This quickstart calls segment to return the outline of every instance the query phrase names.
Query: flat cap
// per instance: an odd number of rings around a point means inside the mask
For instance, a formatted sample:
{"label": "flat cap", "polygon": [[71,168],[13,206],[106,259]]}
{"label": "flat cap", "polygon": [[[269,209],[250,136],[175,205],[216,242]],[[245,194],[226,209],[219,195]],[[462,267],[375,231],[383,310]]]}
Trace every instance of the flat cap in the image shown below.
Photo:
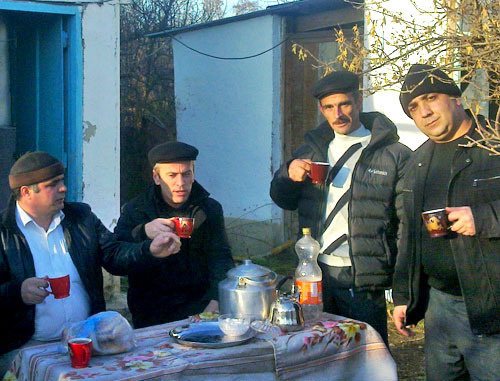
{"label": "flat cap", "polygon": [[148,159],[152,167],[153,166],[158,163],[166,163],[184,161],[191,161],[196,160],[197,156],[199,152],[196,148],[188,144],[180,142],[175,142],[171,141],[156,146],[151,149],[148,154]]}
{"label": "flat cap", "polygon": [[318,81],[314,84],[311,91],[313,96],[319,100],[329,95],[337,93],[347,93],[352,91],[359,90],[359,79],[358,75],[352,72],[348,71],[336,71],[329,74]]}
{"label": "flat cap", "polygon": [[62,163],[56,158],[45,152],[39,151],[29,152],[20,157],[12,166],[9,175],[9,185],[12,190],[22,186],[26,186],[43,182],[60,175],[64,174],[65,169]]}
{"label": "flat cap", "polygon": [[461,91],[452,79],[442,71],[430,65],[422,64],[413,64],[410,68],[406,76],[400,92],[400,103],[405,113],[411,118],[408,106],[411,101],[418,96],[430,93],[440,93],[458,97],[462,95]]}

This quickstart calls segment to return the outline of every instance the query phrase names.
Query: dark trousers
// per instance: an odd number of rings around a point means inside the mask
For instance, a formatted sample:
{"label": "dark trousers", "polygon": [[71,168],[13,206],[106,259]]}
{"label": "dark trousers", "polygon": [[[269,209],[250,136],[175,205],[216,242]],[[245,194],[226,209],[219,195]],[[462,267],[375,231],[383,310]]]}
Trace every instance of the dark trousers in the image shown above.
{"label": "dark trousers", "polygon": [[431,287],[429,304],[425,316],[425,339],[426,373],[427,381],[460,380],[500,380],[500,334],[476,336],[472,333],[467,315],[463,298],[444,293]]}
{"label": "dark trousers", "polygon": [[205,300],[196,300],[185,303],[169,306],[159,305],[156,307],[151,306],[149,309],[131,309],[132,317],[134,328],[142,328],[174,321],[182,320],[196,314],[202,313],[209,302]]}
{"label": "dark trousers", "polygon": [[374,328],[380,335],[388,348],[387,311],[384,290],[374,291],[353,292],[349,287],[352,283],[351,267],[334,267],[319,263],[323,273],[323,289],[324,311],[330,313],[365,322]]}

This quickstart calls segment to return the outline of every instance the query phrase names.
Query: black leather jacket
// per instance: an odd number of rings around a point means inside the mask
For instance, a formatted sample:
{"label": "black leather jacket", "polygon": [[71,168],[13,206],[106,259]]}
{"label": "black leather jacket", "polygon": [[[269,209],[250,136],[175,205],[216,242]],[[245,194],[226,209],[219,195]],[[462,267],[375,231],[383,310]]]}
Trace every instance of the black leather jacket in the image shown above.
{"label": "black leather jacket", "polygon": [[[119,267],[114,267],[121,261],[123,266],[132,261],[147,265],[151,256],[149,252],[149,241],[141,244],[119,243],[95,215],[87,204],[80,203],[65,203],[63,211],[66,217],[61,221],[67,247],[73,262],[78,271],[90,299],[92,314],[105,310],[105,303],[103,295],[103,280],[101,266],[110,272],[115,274]],[[21,297],[21,284],[25,279],[36,276],[33,259],[28,243],[16,224],[15,212],[16,204],[12,197],[8,206],[3,212],[0,228],[0,303],[1,307],[0,320],[0,354],[18,348],[30,339],[34,332],[35,306],[24,304]]]}
{"label": "black leather jacket", "polygon": [[[144,225],[157,218],[186,217],[195,217],[194,230],[190,239],[182,239],[181,252],[157,261],[156,267],[145,270],[132,266],[125,270],[129,281],[128,303],[136,327],[158,324],[187,317],[187,315],[201,312],[211,299],[218,300],[218,283],[226,277],[226,273],[234,265],[226,234],[222,207],[217,201],[209,197],[209,193],[195,180],[188,201],[179,209],[172,209],[163,200],[159,186],[154,185],[122,207],[122,212],[114,232],[118,239],[135,242],[145,239]],[[184,311],[174,312],[180,309]]]}
{"label": "black leather jacket", "polygon": [[[447,191],[447,206],[470,206],[473,214],[476,230],[476,236],[457,235],[457,239],[450,240],[454,260],[472,331],[476,334],[500,334],[500,156],[492,156],[486,150],[475,147],[471,148],[460,147],[455,154],[453,162],[444,164],[450,167],[451,179]],[[423,192],[428,169],[435,145],[434,141],[428,140],[413,154],[404,183],[404,209],[403,230],[394,279],[393,295],[396,305],[407,305],[407,324],[415,324],[423,318],[427,307],[429,288],[421,264],[421,247],[419,238],[421,234],[421,214],[423,207]],[[471,133],[477,140],[479,136],[472,126]],[[480,122],[484,124],[484,119],[480,117]]]}
{"label": "black leather jacket", "polygon": [[[361,122],[372,134],[369,145],[364,149],[354,169],[348,202],[349,214],[348,236],[353,275],[353,288],[358,291],[391,288],[392,277],[397,251],[397,239],[399,220],[396,199],[400,194],[397,189],[411,150],[399,142],[396,127],[387,117],[378,112],[360,113]],[[318,239],[324,231],[323,223],[326,199],[328,190],[326,186],[313,184],[309,178],[302,182],[293,182],[288,175],[289,161],[281,167],[275,174],[271,184],[270,195],[274,202],[283,209],[292,210],[298,209],[299,219],[299,233],[303,227],[310,227],[312,235]],[[328,161],[327,153],[329,144],[334,138],[334,133],[327,121],[305,134],[305,144],[294,153],[293,159],[304,158],[323,162]]]}

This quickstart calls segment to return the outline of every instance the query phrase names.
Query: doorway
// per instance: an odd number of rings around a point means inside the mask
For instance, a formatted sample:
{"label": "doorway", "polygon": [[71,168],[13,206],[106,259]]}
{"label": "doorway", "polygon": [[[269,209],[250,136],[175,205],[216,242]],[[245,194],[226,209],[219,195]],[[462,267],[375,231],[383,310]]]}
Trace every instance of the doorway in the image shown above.
{"label": "doorway", "polygon": [[66,181],[68,188],[67,199],[73,201],[81,199],[81,150],[82,102],[81,25],[77,7],[59,6],[9,2],[0,4],[0,47],[4,58],[0,64],[0,74],[4,80],[4,84],[0,91],[0,142],[0,206],[0,210],[6,206],[9,198],[8,175],[11,166],[15,160],[26,152],[40,150],[48,152],[63,162],[66,168]]}

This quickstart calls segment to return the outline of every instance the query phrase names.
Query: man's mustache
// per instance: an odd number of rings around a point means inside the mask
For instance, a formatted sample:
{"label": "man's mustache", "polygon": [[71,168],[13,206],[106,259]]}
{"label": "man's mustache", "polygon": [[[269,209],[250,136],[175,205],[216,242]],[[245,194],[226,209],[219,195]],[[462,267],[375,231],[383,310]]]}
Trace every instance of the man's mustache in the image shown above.
{"label": "man's mustache", "polygon": [[334,123],[332,124],[342,124],[350,122],[351,121],[347,118],[345,117],[341,117],[336,120],[332,122]]}

